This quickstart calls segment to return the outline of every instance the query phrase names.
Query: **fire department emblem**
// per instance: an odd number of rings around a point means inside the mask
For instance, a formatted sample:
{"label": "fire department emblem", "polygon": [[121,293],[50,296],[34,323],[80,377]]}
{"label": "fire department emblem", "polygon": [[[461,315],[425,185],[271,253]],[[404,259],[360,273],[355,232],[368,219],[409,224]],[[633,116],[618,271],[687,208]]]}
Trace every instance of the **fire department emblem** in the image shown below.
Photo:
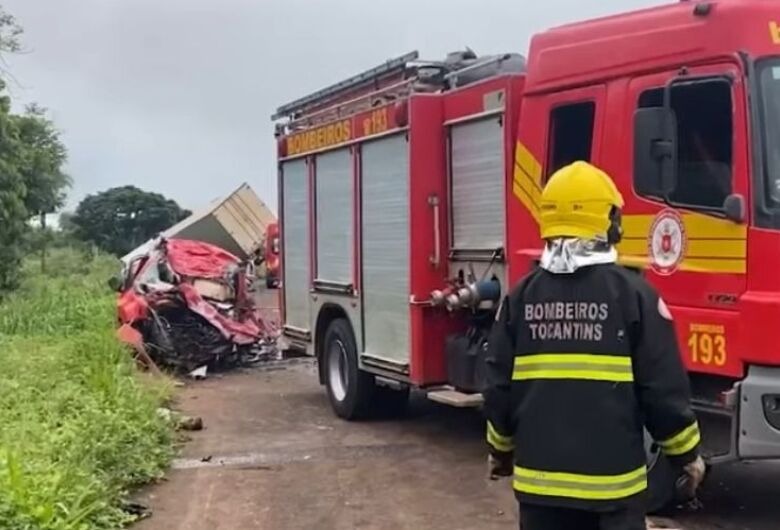
{"label": "fire department emblem", "polygon": [[651,227],[648,244],[651,261],[654,270],[660,274],[669,275],[676,271],[685,253],[687,244],[685,229],[682,219],[676,211],[670,210],[663,210],[655,219]]}

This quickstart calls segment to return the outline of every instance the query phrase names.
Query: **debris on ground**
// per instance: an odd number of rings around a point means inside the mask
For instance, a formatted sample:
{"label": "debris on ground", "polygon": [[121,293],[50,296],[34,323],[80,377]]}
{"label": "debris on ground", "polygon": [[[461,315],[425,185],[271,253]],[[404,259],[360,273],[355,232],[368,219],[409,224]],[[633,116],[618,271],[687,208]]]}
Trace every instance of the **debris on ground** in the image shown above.
{"label": "debris on ground", "polygon": [[202,380],[206,379],[208,366],[204,365],[196,369],[189,373],[189,377],[198,380]]}
{"label": "debris on ground", "polygon": [[177,427],[179,430],[190,431],[201,431],[203,428],[203,423],[202,418],[199,417],[181,416],[177,423]]}
{"label": "debris on ground", "polygon": [[647,530],[683,530],[673,523],[669,521],[653,518],[655,519],[646,519],[646,524]]}
{"label": "debris on ground", "polygon": [[252,293],[255,280],[252,274],[252,266],[219,247],[199,241],[160,238],[146,253],[137,256],[125,266],[121,279],[116,280],[114,285],[119,292],[118,313],[121,340],[132,345],[143,364],[163,366],[182,373],[195,372],[194,378],[205,377],[206,370],[222,369],[278,358],[276,343],[279,327],[253,303]]}
{"label": "debris on ground", "polygon": [[198,431],[203,430],[203,421],[201,417],[189,416],[178,413],[167,408],[159,408],[157,411],[158,415],[165,421],[175,426],[176,430],[191,431]]}
{"label": "debris on ground", "polygon": [[137,521],[151,517],[152,513],[151,509],[147,506],[136,502],[131,502],[127,501],[123,503],[121,507],[124,512],[134,517],[134,520]]}

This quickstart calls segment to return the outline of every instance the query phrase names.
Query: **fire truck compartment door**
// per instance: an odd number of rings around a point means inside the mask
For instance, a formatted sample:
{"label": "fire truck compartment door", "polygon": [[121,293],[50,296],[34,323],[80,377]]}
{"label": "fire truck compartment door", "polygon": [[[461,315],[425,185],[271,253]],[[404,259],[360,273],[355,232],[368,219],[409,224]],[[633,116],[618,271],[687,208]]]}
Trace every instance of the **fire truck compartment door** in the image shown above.
{"label": "fire truck compartment door", "polygon": [[283,260],[284,274],[283,283],[285,307],[285,325],[307,331],[310,327],[310,303],[309,216],[308,183],[308,166],[304,160],[296,160],[283,163],[282,167],[283,221]]}
{"label": "fire truck compartment door", "polygon": [[316,275],[317,279],[346,285],[352,283],[353,255],[354,240],[353,235],[353,174],[352,159],[348,147],[317,156],[315,164],[316,176],[316,246],[317,258]]}
{"label": "fire truck compartment door", "polygon": [[409,363],[409,273],[409,173],[408,144],[405,133],[366,143],[362,149],[362,247],[364,350],[367,355],[401,365]]}
{"label": "fire truck compartment door", "polygon": [[504,134],[501,115],[455,125],[450,128],[450,186],[452,213],[452,242],[454,250],[492,250],[504,246],[505,224],[504,194],[505,182]]}

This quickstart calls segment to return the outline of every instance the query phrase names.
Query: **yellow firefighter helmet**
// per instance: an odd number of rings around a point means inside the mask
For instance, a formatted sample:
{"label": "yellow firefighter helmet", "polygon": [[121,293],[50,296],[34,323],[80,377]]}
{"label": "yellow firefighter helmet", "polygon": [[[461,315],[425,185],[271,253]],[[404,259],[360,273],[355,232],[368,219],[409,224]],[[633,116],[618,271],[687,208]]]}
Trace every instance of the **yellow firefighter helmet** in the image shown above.
{"label": "yellow firefighter helmet", "polygon": [[551,176],[542,192],[540,210],[540,224],[541,236],[544,240],[559,237],[575,237],[590,240],[604,240],[614,244],[620,239],[619,212],[624,203],[623,198],[612,180],[606,173],[589,163],[580,161],[567,166],[559,170]]}

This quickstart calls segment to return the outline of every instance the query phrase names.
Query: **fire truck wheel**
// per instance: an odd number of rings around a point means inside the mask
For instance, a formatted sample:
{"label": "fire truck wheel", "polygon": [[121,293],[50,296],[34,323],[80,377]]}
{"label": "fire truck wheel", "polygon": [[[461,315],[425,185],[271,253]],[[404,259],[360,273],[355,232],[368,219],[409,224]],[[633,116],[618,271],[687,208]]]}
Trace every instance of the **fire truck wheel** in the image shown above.
{"label": "fire truck wheel", "polygon": [[648,488],[647,503],[648,513],[653,514],[658,514],[662,512],[670,506],[674,497],[676,476],[673,467],[667,458],[663,454],[657,445],[646,430],[644,436],[645,450],[647,459],[648,475]]}
{"label": "fire truck wheel", "polygon": [[350,325],[346,319],[336,319],[330,323],[324,337],[322,362],[324,363],[327,392],[333,409],[338,416],[344,419],[351,420],[359,419],[368,415],[372,397],[376,388],[374,376],[359,369],[357,350],[353,333]]}

